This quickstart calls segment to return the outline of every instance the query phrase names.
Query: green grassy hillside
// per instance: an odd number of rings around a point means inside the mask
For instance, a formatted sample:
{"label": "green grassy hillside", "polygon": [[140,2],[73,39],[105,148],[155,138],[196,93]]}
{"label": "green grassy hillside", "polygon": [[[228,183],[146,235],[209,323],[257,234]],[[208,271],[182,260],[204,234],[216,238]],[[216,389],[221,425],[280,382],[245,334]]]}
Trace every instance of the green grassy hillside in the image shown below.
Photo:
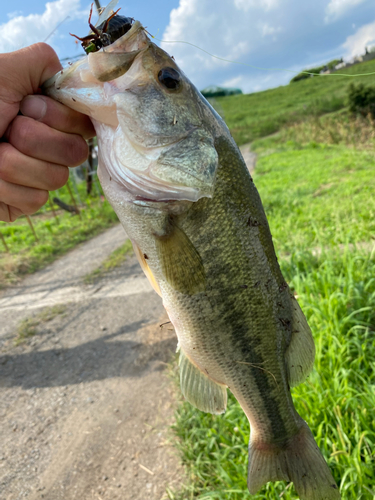
{"label": "green grassy hillside", "polygon": [[218,98],[217,101],[224,111],[225,120],[236,142],[240,145],[258,138],[277,132],[283,125],[296,123],[312,116],[317,116],[341,109],[346,106],[346,97],[348,85],[353,82],[360,82],[371,85],[375,85],[375,75],[365,76],[359,76],[354,78],[337,76],[342,73],[356,75],[375,72],[375,60],[358,64],[344,70],[338,71],[330,76],[318,76],[287,85],[257,93]]}

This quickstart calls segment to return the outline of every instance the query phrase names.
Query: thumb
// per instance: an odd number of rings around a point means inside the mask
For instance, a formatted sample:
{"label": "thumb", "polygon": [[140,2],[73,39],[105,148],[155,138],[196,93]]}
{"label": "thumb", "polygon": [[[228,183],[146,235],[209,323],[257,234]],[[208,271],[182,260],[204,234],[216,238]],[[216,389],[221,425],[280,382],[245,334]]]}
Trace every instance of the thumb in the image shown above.
{"label": "thumb", "polygon": [[3,136],[8,126],[17,114],[19,110],[19,103],[25,96],[37,93],[38,89],[44,81],[51,77],[62,68],[58,58],[54,50],[48,44],[42,43],[38,43],[12,53],[0,54],[0,137]]}

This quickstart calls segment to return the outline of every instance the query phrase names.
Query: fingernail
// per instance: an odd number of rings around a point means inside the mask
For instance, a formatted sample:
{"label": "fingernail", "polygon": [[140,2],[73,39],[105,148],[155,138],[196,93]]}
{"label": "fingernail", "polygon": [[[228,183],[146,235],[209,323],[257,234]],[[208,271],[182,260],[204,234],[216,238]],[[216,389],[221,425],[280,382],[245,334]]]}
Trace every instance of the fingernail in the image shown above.
{"label": "fingernail", "polygon": [[47,109],[47,105],[43,97],[32,95],[34,96],[28,96],[23,99],[20,104],[20,109],[21,113],[25,116],[30,117],[38,121],[39,121],[45,116]]}

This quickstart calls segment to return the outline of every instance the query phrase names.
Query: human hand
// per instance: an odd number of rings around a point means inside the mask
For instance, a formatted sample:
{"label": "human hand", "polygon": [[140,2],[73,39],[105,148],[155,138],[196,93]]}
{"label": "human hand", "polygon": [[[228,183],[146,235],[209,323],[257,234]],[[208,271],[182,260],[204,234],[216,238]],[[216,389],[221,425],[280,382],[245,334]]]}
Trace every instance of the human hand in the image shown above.
{"label": "human hand", "polygon": [[[45,96],[36,95],[40,86],[62,68],[54,50],[47,44],[39,43],[12,53],[0,54],[0,221],[11,222],[21,215],[33,213],[48,201],[48,191],[60,188],[67,182],[69,175],[68,166],[78,166],[87,158],[88,148],[85,140],[94,136],[95,131],[89,118]],[[17,115],[20,110],[23,115]]]}

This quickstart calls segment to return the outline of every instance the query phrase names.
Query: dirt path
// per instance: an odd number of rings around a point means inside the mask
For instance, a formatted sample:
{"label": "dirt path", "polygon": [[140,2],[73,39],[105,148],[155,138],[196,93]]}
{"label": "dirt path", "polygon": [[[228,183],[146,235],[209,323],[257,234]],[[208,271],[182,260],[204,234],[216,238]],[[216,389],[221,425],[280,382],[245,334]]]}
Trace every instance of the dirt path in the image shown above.
{"label": "dirt path", "polygon": [[[178,488],[183,478],[183,472],[170,439],[169,425],[173,422],[174,388],[165,371],[176,347],[175,335],[168,325],[160,329],[159,324],[166,320],[160,298],[154,293],[142,273],[134,257],[129,257],[123,265],[93,285],[84,285],[81,278],[97,267],[113,250],[124,242],[125,235],[121,227],[117,226],[81,246],[17,286],[2,293],[0,299],[0,494],[1,500],[36,499],[86,500],[97,499],[124,500],[163,499],[167,487]],[[38,319],[35,334],[18,346],[14,345],[20,320],[31,316]]]}
{"label": "dirt path", "polygon": [[251,149],[251,143],[243,144],[240,148],[241,153],[248,168],[251,175],[255,174],[254,173],[257,157],[256,153],[252,152]]}

